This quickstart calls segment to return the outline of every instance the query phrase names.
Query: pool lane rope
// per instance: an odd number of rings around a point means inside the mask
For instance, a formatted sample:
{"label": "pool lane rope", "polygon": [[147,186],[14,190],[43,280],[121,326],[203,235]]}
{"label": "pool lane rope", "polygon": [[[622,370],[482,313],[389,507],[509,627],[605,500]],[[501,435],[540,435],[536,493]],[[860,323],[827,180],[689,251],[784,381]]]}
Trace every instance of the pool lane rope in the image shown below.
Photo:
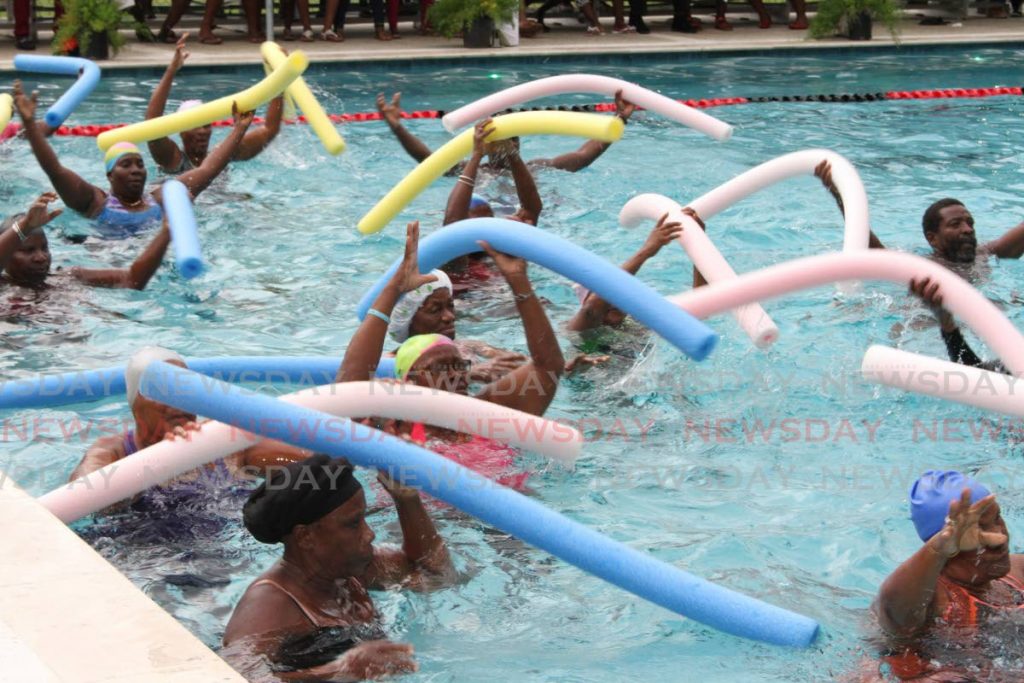
{"label": "pool lane rope", "polygon": [[[529,225],[505,219],[491,218],[473,218],[456,222],[434,232],[419,242],[418,263],[421,272],[428,273],[455,258],[481,250],[478,241],[486,241],[496,250],[520,257],[564,276],[582,285],[632,317],[696,360],[704,360],[717,344],[717,335],[709,327],[687,314],[682,314],[658,292],[618,266],[561,237]],[[392,263],[388,270],[363,296],[357,306],[357,314],[362,321],[370,307],[400,265],[400,259]]]}
{"label": "pool lane rope", "polygon": [[[988,88],[921,90],[850,94],[833,94],[751,97],[733,97],[673,100],[689,107],[700,109],[748,104],[817,102],[824,103],[857,103],[896,100],[918,100],[980,98],[1008,96],[1021,96],[1024,92],[1021,87],[992,87]],[[89,124],[73,126],[62,126],[53,133],[59,136],[96,137],[102,133],[129,125],[122,123],[107,124]],[[566,105],[520,108],[513,111],[557,111],[615,113],[615,105],[610,103]],[[378,112],[358,112],[343,114],[327,114],[328,119],[333,123],[356,123],[381,121],[384,117]],[[448,113],[444,110],[416,110],[401,112],[400,117],[407,120],[442,118]],[[223,127],[234,125],[230,118],[212,122],[212,126]],[[306,116],[300,116],[294,120],[284,120],[285,124],[307,124]],[[20,124],[14,123],[15,130],[11,131],[10,137],[20,128]],[[255,117],[254,124],[263,123],[262,117]]]}
{"label": "pool lane rope", "polygon": [[[575,566],[655,604],[729,634],[781,646],[808,647],[816,640],[820,626],[812,619],[706,581],[597,532],[521,494],[490,481],[471,470],[420,447],[353,422],[220,383],[211,388],[211,381],[187,370],[156,361],[144,371],[139,391],[150,399],[300,447],[344,457],[359,466],[388,471],[405,484],[416,488]],[[329,424],[332,428],[295,428],[301,426],[312,427]]]}

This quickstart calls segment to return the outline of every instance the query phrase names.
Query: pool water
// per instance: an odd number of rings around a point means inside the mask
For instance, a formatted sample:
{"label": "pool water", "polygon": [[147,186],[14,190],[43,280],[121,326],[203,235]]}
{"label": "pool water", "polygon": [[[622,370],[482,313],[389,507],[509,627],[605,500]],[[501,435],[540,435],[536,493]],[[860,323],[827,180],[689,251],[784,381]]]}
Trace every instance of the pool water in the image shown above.
{"label": "pool water", "polygon": [[[729,681],[828,681],[853,672],[873,651],[868,607],[883,578],[919,546],[905,508],[908,484],[925,468],[957,468],[973,472],[997,491],[1012,536],[1023,531],[1019,424],[980,411],[867,385],[858,378],[861,355],[872,342],[943,357],[946,351],[926,311],[891,284],[868,284],[862,293],[843,297],[829,286],[764,304],[782,332],[774,348],[756,351],[729,316],[711,322],[723,337],[713,356],[699,365],[653,339],[638,356],[565,380],[548,414],[582,427],[589,441],[574,472],[523,455],[536,498],[566,515],[690,572],[817,619],[824,625],[818,644],[806,651],[786,650],[727,637],[638,599],[461,515],[447,512],[438,521],[466,581],[435,594],[381,593],[374,596],[392,639],[414,643],[422,671],[408,680],[620,681],[630,679]],[[340,354],[355,329],[354,306],[360,295],[401,251],[405,220],[420,219],[426,234],[439,227],[451,180],[439,181],[380,234],[362,238],[354,227],[363,213],[414,166],[382,122],[344,125],[347,152],[331,159],[305,126],[287,126],[274,144],[255,161],[235,165],[197,204],[208,274],[186,283],[166,265],[144,291],[50,291],[31,317],[4,310],[1,366],[6,377],[121,364],[138,346],[157,343],[187,355]],[[617,211],[635,193],[658,192],[683,202],[778,154],[820,145],[846,155],[861,172],[871,203],[873,228],[890,247],[923,254],[920,214],[934,198],[957,196],[975,213],[980,243],[1021,221],[1021,98],[988,99],[840,104],[760,104],[711,110],[737,127],[733,140],[719,144],[664,120],[637,114],[619,144],[578,175],[543,169],[536,177],[545,206],[541,226],[620,263],[639,247],[647,231],[618,228]],[[401,91],[405,109],[447,109],[517,82],[575,70],[630,79],[674,97],[751,96],[1014,85],[1022,50],[979,48],[947,51],[647,60],[594,64],[561,60],[467,66],[312,66],[307,77],[330,113],[373,111],[376,92]],[[213,648],[243,588],[279,554],[244,535],[234,500],[226,497],[187,512],[218,522],[196,538],[163,534],[160,522],[123,515],[74,527],[146,592]],[[789,180],[709,221],[708,232],[739,273],[841,247],[842,217],[815,178]],[[6,415],[4,470],[35,495],[62,483],[91,442],[129,419],[123,400]],[[140,120],[159,72],[110,73],[69,124]],[[89,233],[87,221],[64,215],[50,231],[55,265],[128,263],[149,238],[72,245],[59,235]],[[521,327],[510,306],[477,300],[460,309],[459,336],[525,350]],[[22,141],[0,147],[8,171],[0,179],[4,212],[22,208],[48,183]],[[172,96],[210,99],[237,90],[259,76],[256,69],[225,74],[185,73]],[[639,275],[667,295],[689,287],[691,269],[678,247],[669,245]],[[1001,260],[979,286],[1017,322],[1021,263]],[[556,324],[570,319],[577,301],[567,281],[534,266],[530,272]],[[65,164],[105,187],[94,139],[53,139]],[[524,139],[524,158],[551,156],[576,148],[575,139]],[[432,148],[448,139],[438,120],[406,122]],[[372,517],[380,542],[400,538],[391,508]],[[477,187],[486,196],[511,196],[511,184],[495,179]],[[51,101],[67,83],[54,79],[39,84],[44,104]],[[1013,672],[1024,666],[1011,647],[1000,664]],[[595,102],[581,95],[544,103]]]}

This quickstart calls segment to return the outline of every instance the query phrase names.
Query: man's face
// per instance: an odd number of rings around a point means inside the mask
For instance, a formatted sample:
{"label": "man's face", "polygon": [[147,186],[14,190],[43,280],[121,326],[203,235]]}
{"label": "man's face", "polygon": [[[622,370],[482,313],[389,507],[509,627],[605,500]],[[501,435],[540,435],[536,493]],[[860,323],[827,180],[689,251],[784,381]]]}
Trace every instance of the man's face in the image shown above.
{"label": "man's face", "polygon": [[926,235],[929,243],[939,256],[953,262],[964,263],[972,263],[976,258],[977,241],[974,229],[974,218],[963,205],[951,205],[940,210],[940,222],[937,230]]}
{"label": "man's face", "polygon": [[5,269],[11,280],[18,284],[22,284],[31,286],[41,284],[46,278],[49,272],[51,263],[51,257],[48,247],[48,240],[43,230],[34,230],[18,247],[7,263]]}
{"label": "man's face", "polygon": [[413,316],[409,326],[409,336],[436,333],[443,334],[451,339],[455,339],[455,309],[454,300],[450,291],[443,287],[431,293]]}

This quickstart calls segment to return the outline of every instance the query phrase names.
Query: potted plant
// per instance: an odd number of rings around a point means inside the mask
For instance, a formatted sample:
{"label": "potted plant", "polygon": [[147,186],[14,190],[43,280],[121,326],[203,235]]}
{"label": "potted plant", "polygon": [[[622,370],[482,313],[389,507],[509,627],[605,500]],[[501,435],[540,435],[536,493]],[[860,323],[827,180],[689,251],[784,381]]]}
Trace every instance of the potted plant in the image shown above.
{"label": "potted plant", "polygon": [[52,51],[57,54],[67,54],[77,49],[80,55],[98,60],[108,59],[112,50],[115,55],[125,42],[119,31],[122,13],[115,0],[66,0],[64,13],[58,21],[52,44]]}
{"label": "potted plant", "polygon": [[821,0],[818,5],[817,13],[810,25],[809,36],[815,38],[821,38],[839,34],[854,40],[869,40],[872,36],[872,20],[878,20],[887,28],[893,39],[898,41],[898,23],[901,13],[899,5],[893,0]]}
{"label": "potted plant", "polygon": [[431,22],[442,35],[449,38],[461,33],[465,47],[490,47],[493,43],[496,25],[505,24],[512,21],[520,9],[520,0],[437,0],[429,11],[428,16]]}

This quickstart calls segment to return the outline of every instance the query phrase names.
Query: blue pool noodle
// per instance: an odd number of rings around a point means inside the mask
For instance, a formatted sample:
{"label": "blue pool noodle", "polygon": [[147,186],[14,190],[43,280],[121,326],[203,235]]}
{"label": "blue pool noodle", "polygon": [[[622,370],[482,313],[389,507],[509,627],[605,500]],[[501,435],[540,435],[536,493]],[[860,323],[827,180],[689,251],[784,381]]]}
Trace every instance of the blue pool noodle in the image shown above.
{"label": "blue pool noodle", "polygon": [[[53,407],[82,402],[90,402],[124,394],[126,390],[124,366],[31,377],[0,383],[0,410]],[[242,356],[214,358],[186,358],[189,368],[205,375],[214,376],[233,382],[249,382],[318,385],[333,383],[342,359],[336,357],[315,357]],[[394,376],[394,358],[382,357],[377,368],[377,377],[390,378]]]}
{"label": "blue pool noodle", "polygon": [[437,454],[343,418],[300,407],[214,380],[166,363],[154,362],[142,373],[139,391],[148,398],[267,437],[319,452],[347,458],[354,464],[401,474],[401,480],[488,523],[636,595],[726,633],[778,645],[806,647],[815,641],[820,627],[814,620],[715,585],[609,538]]}
{"label": "blue pool noodle", "polygon": [[175,254],[176,269],[186,279],[191,279],[200,275],[205,269],[198,236],[198,229],[190,194],[186,186],[175,178],[165,182],[162,186],[163,207],[167,217]]}
{"label": "blue pool noodle", "polygon": [[100,79],[101,73],[99,66],[89,59],[61,56],[36,56],[19,54],[14,57],[14,68],[22,71],[73,76],[77,76],[77,80],[47,111],[44,118],[46,124],[53,128],[58,128],[89,94],[94,90]]}
{"label": "blue pool noodle", "polygon": [[[477,241],[486,241],[496,250],[520,257],[549,269],[584,286],[657,333],[696,360],[704,360],[717,343],[717,335],[705,324],[666,300],[662,295],[632,275],[602,258],[556,235],[519,222],[494,218],[473,218],[451,224],[419,242],[419,265],[421,272],[427,272],[463,255],[481,251]],[[360,320],[364,318],[367,311],[400,264],[399,259],[362,298],[357,309]]]}

